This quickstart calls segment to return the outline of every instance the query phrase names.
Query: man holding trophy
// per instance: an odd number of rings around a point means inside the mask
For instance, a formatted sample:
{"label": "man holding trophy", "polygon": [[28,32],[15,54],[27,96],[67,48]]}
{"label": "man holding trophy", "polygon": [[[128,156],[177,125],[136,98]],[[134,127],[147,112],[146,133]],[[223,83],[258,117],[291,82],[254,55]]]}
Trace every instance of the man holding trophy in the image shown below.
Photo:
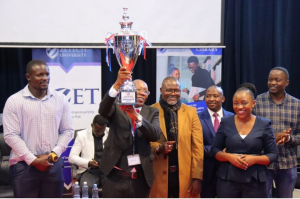
{"label": "man holding trophy", "polygon": [[153,183],[154,175],[152,166],[150,142],[155,142],[160,138],[161,132],[159,123],[158,112],[157,108],[149,107],[144,105],[149,93],[146,83],[141,80],[136,80],[133,84],[131,74],[142,47],[145,46],[145,40],[131,29],[132,22],[126,22],[129,18],[126,12],[128,8],[124,8],[123,22],[120,22],[121,27],[121,31],[106,38],[107,44],[114,43],[114,52],[120,66],[117,79],[107,94],[105,95],[100,104],[99,113],[110,121],[110,132],[105,144],[102,158],[100,163],[100,167],[106,177],[103,180],[102,194],[104,198],[133,198],[143,198],[149,197],[150,189]]}
{"label": "man holding trophy", "polygon": [[[132,198],[130,197],[136,198],[149,197],[149,193],[154,179],[152,164],[150,157],[151,152],[150,141],[154,142],[159,139],[161,134],[157,109],[143,105],[140,115],[133,105],[121,105],[117,101],[117,95],[119,94],[119,90],[124,81],[131,79],[131,72],[125,69],[127,67],[121,67],[118,73],[118,78],[110,90],[104,97],[100,104],[99,113],[110,121],[110,132],[105,144],[102,159],[100,163],[100,167],[106,176],[103,180],[103,198],[119,198],[123,197]],[[143,89],[141,92],[147,93]],[[142,106],[139,104],[135,106]]]}

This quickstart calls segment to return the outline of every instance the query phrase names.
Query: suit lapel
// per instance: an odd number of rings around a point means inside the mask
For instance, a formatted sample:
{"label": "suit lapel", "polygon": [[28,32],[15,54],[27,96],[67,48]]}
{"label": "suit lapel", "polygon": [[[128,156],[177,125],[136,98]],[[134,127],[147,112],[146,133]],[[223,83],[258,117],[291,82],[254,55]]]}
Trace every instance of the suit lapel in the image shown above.
{"label": "suit lapel", "polygon": [[178,121],[178,139],[179,141],[179,136],[181,136],[181,134],[179,133],[184,132],[184,125],[186,122],[187,115],[187,111],[186,111],[184,106],[182,105],[184,104],[181,104],[181,108],[179,109],[177,113]]}
{"label": "suit lapel", "polygon": [[216,133],[212,124],[212,121],[209,113],[207,109],[203,111],[205,111],[203,114],[203,118],[205,123],[213,136],[215,136],[215,132]]}
{"label": "suit lapel", "polygon": [[149,107],[144,105],[143,105],[140,113],[143,117],[147,118],[149,114]]}
{"label": "suit lapel", "polygon": [[157,106],[153,106],[159,109],[159,120],[162,133],[164,136],[165,140],[167,140],[166,126],[165,125],[164,111],[160,105],[159,102]]}

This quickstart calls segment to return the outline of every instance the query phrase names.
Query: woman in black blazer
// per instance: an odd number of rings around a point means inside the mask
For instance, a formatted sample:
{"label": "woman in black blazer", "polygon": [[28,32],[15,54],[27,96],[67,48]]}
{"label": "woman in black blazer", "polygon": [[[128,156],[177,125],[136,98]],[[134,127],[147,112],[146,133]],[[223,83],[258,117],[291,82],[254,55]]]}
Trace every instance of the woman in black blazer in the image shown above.
{"label": "woman in black blazer", "polygon": [[217,197],[234,198],[240,198],[244,197],[249,198],[253,197],[258,198],[268,197],[266,184],[268,171],[267,166],[272,162],[276,161],[278,157],[278,152],[270,120],[256,116],[252,114],[252,109],[255,105],[254,94],[249,88],[241,87],[235,92],[233,99],[233,107],[236,114],[235,115],[222,118],[222,120],[212,146],[211,152],[221,164],[217,172],[218,179],[217,186]]}

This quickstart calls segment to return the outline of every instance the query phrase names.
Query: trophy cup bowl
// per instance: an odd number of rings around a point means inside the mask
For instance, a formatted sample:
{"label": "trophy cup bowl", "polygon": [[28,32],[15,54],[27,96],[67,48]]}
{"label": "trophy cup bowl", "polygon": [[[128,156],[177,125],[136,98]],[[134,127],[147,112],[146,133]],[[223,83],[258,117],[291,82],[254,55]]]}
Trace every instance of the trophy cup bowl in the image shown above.
{"label": "trophy cup bowl", "polygon": [[[135,32],[131,30],[132,22],[126,22],[129,18],[126,12],[128,8],[125,6],[123,17],[124,21],[120,22],[121,28],[119,32],[114,35],[114,51],[120,67],[124,67],[125,66],[128,71],[132,71],[134,68],[141,49],[140,40],[140,36]],[[118,104],[123,105],[133,105],[138,104],[137,99],[137,93],[134,85],[132,80],[126,80],[121,86],[119,92],[119,97]]]}

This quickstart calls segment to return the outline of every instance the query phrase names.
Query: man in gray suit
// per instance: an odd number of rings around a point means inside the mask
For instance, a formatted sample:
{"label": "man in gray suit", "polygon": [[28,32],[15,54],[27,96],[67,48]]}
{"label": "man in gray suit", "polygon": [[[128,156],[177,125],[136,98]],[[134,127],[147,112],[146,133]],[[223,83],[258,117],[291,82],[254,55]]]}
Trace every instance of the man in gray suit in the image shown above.
{"label": "man in gray suit", "polygon": [[215,137],[216,132],[218,125],[221,121],[222,117],[230,115],[233,115],[233,113],[227,111],[222,108],[222,103],[226,100],[223,94],[223,90],[219,87],[215,86],[210,86],[206,92],[205,98],[207,109],[199,113],[198,114],[202,127],[203,132],[204,148],[204,166],[202,187],[201,196],[203,198],[216,198],[216,172],[218,168],[219,163],[210,153],[210,149]]}
{"label": "man in gray suit", "polygon": [[154,177],[152,165],[150,141],[155,143],[160,137],[161,133],[158,116],[159,114],[157,109],[144,105],[147,98],[150,93],[146,83],[141,80],[133,81],[136,87],[138,104],[135,108],[131,105],[118,105],[116,99],[120,87],[125,80],[131,79],[131,72],[126,70],[126,66],[119,69],[117,80],[105,96],[100,104],[99,113],[110,121],[110,132],[105,144],[103,155],[100,163],[100,167],[106,176],[103,180],[103,198],[119,198],[123,197],[132,198],[140,198],[149,197],[149,193],[153,182]]}

